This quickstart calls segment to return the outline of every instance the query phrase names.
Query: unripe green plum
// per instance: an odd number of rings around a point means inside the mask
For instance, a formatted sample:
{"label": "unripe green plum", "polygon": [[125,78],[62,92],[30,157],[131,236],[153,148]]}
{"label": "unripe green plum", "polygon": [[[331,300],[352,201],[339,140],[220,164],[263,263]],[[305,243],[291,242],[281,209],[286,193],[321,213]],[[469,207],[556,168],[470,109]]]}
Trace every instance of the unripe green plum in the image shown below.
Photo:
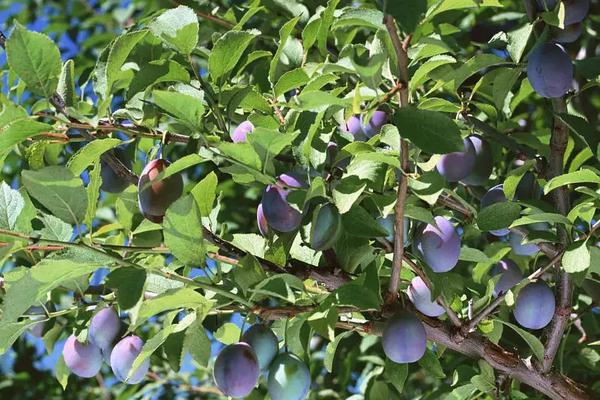
{"label": "unripe green plum", "polygon": [[458,261],[461,243],[460,238],[451,222],[440,216],[436,216],[435,221],[436,225],[427,224],[415,235],[413,247],[434,272],[446,272],[454,268]]}
{"label": "unripe green plum", "polygon": [[560,45],[553,43],[544,43],[536,47],[529,55],[527,69],[527,74],[529,81],[536,92],[543,97],[550,98],[558,98],[563,96],[572,88],[573,72],[573,66],[570,57]]}
{"label": "unripe green plum", "polygon": [[268,384],[268,392],[272,400],[301,400],[305,398],[310,388],[311,383],[311,379],[309,370],[305,363],[297,356],[291,353],[282,353],[274,359],[269,369]]}
{"label": "unripe green plum", "polygon": [[398,363],[409,363],[418,361],[425,354],[426,348],[426,332],[422,323],[417,317],[412,314],[404,312],[396,315],[389,319],[384,329],[382,336],[382,343],[385,355],[392,361]]}
{"label": "unripe green plum", "polygon": [[102,309],[94,315],[90,322],[89,329],[89,337],[90,341],[100,348],[103,354],[106,355],[110,354],[112,349],[112,345],[120,330],[120,318],[112,307],[108,307]]}
{"label": "unripe green plum", "polygon": [[243,334],[241,341],[250,345],[255,352],[260,370],[266,370],[279,351],[279,343],[277,338],[271,329],[267,325],[261,324],[255,324]]}
{"label": "unripe green plum", "polygon": [[[123,192],[130,184],[126,179],[120,176],[102,159],[100,163],[101,169],[100,171],[102,182],[100,189],[106,192],[115,193]],[[125,151],[116,147],[112,152],[116,157],[116,158],[122,162],[124,166],[131,170],[133,165],[131,160],[127,155]]]}
{"label": "unripe green plum", "polygon": [[411,281],[411,283],[407,289],[407,293],[409,298],[417,310],[423,314],[432,317],[437,317],[442,315],[445,313],[445,309],[436,301],[432,300],[432,293],[420,276],[416,276]]}
{"label": "unripe green plum", "polygon": [[260,370],[256,354],[250,345],[246,343],[241,342],[239,343],[231,344],[222,349],[215,361],[213,374],[215,383],[220,390],[227,396],[238,398],[244,397],[250,394],[256,385],[260,374]]}
{"label": "unripe green plum", "polygon": [[183,180],[181,175],[177,173],[161,180],[155,179],[166,169],[170,163],[162,159],[157,159],[148,163],[141,173],[138,185],[138,200],[140,210],[144,216],[152,222],[161,223],[168,207],[178,199],[183,194]]}
{"label": "unripe green plum", "polygon": [[144,344],[141,338],[132,334],[120,340],[113,348],[110,358],[110,364],[113,372],[117,379],[128,384],[137,384],[144,380],[145,376],[149,369],[150,363],[149,358],[146,358],[136,370],[131,373],[131,377],[127,379],[136,358],[140,354]]}
{"label": "unripe green plum", "polygon": [[517,284],[523,280],[523,274],[517,265],[512,260],[504,259],[493,266],[489,274],[492,276],[501,275],[500,279],[497,282],[493,290],[493,296],[497,297],[501,294],[505,293]]}
{"label": "unripe green plum", "polygon": [[78,342],[76,336],[72,335],[66,340],[63,350],[63,356],[65,363],[72,373],[80,377],[89,378],[98,374],[101,368],[103,359],[100,348],[92,343],[82,343]]}
{"label": "unripe green plum", "polygon": [[532,329],[541,329],[548,325],[554,316],[555,308],[555,298],[553,293],[546,283],[540,280],[534,283],[530,283],[520,291],[515,302],[515,307],[513,313],[518,323],[525,328]]}
{"label": "unripe green plum", "polygon": [[341,216],[336,206],[330,203],[318,207],[315,212],[311,226],[310,235],[310,247],[315,250],[320,251],[331,248],[337,240],[342,230],[342,223]]}

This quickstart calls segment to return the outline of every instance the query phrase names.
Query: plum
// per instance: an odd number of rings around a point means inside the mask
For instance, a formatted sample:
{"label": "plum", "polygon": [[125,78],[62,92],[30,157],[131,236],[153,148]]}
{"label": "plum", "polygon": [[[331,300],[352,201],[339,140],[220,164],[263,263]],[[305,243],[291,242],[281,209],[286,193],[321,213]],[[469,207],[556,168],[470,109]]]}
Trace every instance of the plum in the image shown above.
{"label": "plum", "polygon": [[[106,192],[115,193],[123,192],[130,184],[128,180],[120,176],[103,160],[101,160],[100,165],[101,168],[100,173],[102,179],[102,183],[100,189]],[[131,170],[133,165],[131,160],[127,155],[125,151],[116,147],[112,152],[116,157],[116,158],[122,162],[124,166]]]}
{"label": "plum", "polygon": [[218,355],[215,361],[213,374],[216,385],[226,396],[230,396],[236,398],[244,397],[251,393],[258,381],[260,370],[256,354],[250,345],[244,342],[240,342],[224,347]]}
{"label": "plum", "polygon": [[260,370],[265,370],[271,363],[277,354],[279,349],[279,343],[277,338],[271,329],[266,324],[255,324],[246,331],[240,340],[250,345],[254,351],[257,359]]}
{"label": "plum", "polygon": [[330,203],[324,204],[326,205],[319,206],[315,212],[311,226],[310,235],[310,247],[317,251],[322,251],[331,248],[337,240],[342,230],[342,223],[341,216],[336,206]]}
{"label": "plum", "polygon": [[557,27],[552,27],[551,31],[552,35],[552,41],[559,43],[572,43],[576,41],[580,37],[583,32],[583,23],[577,23],[570,25],[566,26],[562,29]]}
{"label": "plum", "polygon": [[497,298],[500,294],[505,293],[517,284],[523,279],[523,274],[517,265],[512,260],[504,259],[497,263],[493,266],[490,272],[491,276],[501,275],[493,290],[493,296]]}
{"label": "plum", "polygon": [[573,66],[571,60],[566,52],[560,45],[553,43],[546,43],[536,46],[529,56],[527,68],[527,75],[530,82],[535,91],[543,97],[550,98],[558,98],[563,96],[572,88],[573,72]]}
{"label": "plum", "polygon": [[248,134],[253,132],[255,126],[251,122],[246,120],[240,124],[232,131],[230,135],[233,142],[236,143],[242,142],[246,142]]}
{"label": "plum", "polygon": [[421,277],[417,276],[411,280],[411,284],[407,289],[407,293],[409,298],[417,310],[423,314],[432,317],[437,317],[445,313],[444,308],[437,303],[437,301],[432,300],[432,293]]}
{"label": "plum", "polygon": [[140,353],[144,344],[143,340],[139,337],[135,335],[131,335],[120,340],[114,347],[111,353],[110,360],[110,364],[113,372],[119,381],[129,384],[136,384],[141,382],[144,378],[149,369],[150,363],[149,357],[145,359],[136,370],[131,373],[131,376],[128,380],[127,378],[132,368],[133,363]]}
{"label": "plum", "polygon": [[518,201],[522,201],[535,200],[540,198],[542,190],[536,179],[535,175],[531,171],[527,171],[522,177],[517,186],[515,192],[514,199]]}
{"label": "plum", "polygon": [[[480,205],[482,209],[493,204],[507,201],[503,189],[503,185],[501,184],[493,187],[487,191],[481,199]],[[496,236],[503,236],[509,233],[509,228],[502,228],[504,229],[493,230],[489,232]]]}
{"label": "plum", "polygon": [[380,132],[382,127],[386,124],[388,120],[388,116],[386,112],[377,110],[379,111],[374,111],[371,117],[367,122],[366,119],[365,114],[362,114],[360,120],[363,132],[366,137],[370,139],[371,138]]}
{"label": "plum", "polygon": [[548,11],[552,10],[556,7],[558,0],[536,0],[537,5],[539,11]]}
{"label": "plum", "polygon": [[280,187],[284,188],[301,188],[305,186],[304,182],[297,174],[293,173],[286,173],[280,174],[277,178],[277,182]]}
{"label": "plum", "polygon": [[[394,230],[395,218],[395,214],[390,214],[387,216],[378,218],[377,221],[381,227],[382,227],[386,230],[388,234],[385,238],[388,241],[393,243],[394,239],[394,235],[395,229]],[[410,222],[408,218],[404,218],[403,224],[404,236],[403,234],[404,243],[405,248],[409,242],[409,236]]]}
{"label": "plum", "polygon": [[268,226],[267,221],[264,214],[262,203],[260,203],[257,208],[257,222],[260,233],[264,236],[268,236],[269,229]]}
{"label": "plum", "polygon": [[424,354],[426,350],[426,331],[421,321],[415,315],[404,312],[391,317],[388,321],[383,331],[382,338],[382,343],[384,351],[387,357],[394,362],[399,363],[409,363],[418,361]]}
{"label": "plum", "polygon": [[138,197],[139,207],[143,215],[152,222],[161,223],[165,213],[169,206],[181,196],[183,192],[183,180],[181,175],[177,173],[161,180],[155,178],[171,164],[167,161],[162,159],[157,159],[148,163],[141,173],[138,185]]}
{"label": "plum", "polygon": [[539,281],[527,285],[520,291],[515,302],[515,307],[513,313],[518,323],[525,328],[532,329],[540,329],[545,327],[552,320],[555,310],[555,298],[553,292],[544,281]]}
{"label": "plum", "polygon": [[440,216],[434,218],[436,225],[426,224],[415,236],[413,244],[416,250],[433,271],[438,273],[442,272],[446,272],[454,268],[458,261],[461,243],[460,238],[451,222]]}
{"label": "plum", "polygon": [[449,182],[458,182],[472,173],[475,163],[476,153],[472,142],[467,137],[463,141],[463,146],[464,150],[462,151],[448,153],[441,156],[436,166],[437,171]]}
{"label": "plum", "polygon": [[[511,247],[514,254],[521,256],[530,256],[535,254],[539,252],[539,246],[534,243],[529,243],[523,244],[524,237],[519,233],[515,231],[511,231],[509,235],[509,243]],[[549,225],[544,223],[530,224],[530,226],[532,229],[540,231],[549,229]]]}
{"label": "plum", "polygon": [[45,322],[43,321],[45,318],[45,313],[46,313],[44,308],[40,306],[33,306],[28,309],[25,315],[29,316],[30,321],[41,321],[32,325],[28,329],[33,336],[41,338],[43,336],[43,332],[45,327]]}
{"label": "plum", "polygon": [[112,345],[118,334],[120,329],[120,318],[112,307],[108,307],[102,309],[94,315],[90,322],[89,329],[89,338],[92,343],[99,347],[105,356],[109,354],[112,348]]}
{"label": "plum", "polygon": [[489,143],[477,135],[472,135],[466,138],[471,142],[475,153],[475,161],[471,172],[465,177],[460,180],[467,185],[479,186],[485,184],[488,180],[492,172],[493,166],[493,160],[492,151]]}
{"label": "plum", "polygon": [[268,392],[272,400],[301,400],[305,398],[310,388],[311,382],[310,372],[306,364],[297,355],[289,353],[283,353],[276,357],[269,368],[268,385]]}
{"label": "plum", "polygon": [[300,212],[291,206],[286,200],[287,192],[275,186],[269,185],[264,193],[261,201],[262,211],[267,222],[268,226],[280,232],[290,232],[295,230],[300,224],[302,216]]}
{"label": "plum", "polygon": [[[590,0],[563,0],[564,6],[564,24],[565,26],[578,23],[584,20],[588,14],[590,6]],[[539,11],[554,10],[557,4],[557,0],[537,0],[538,9]]]}
{"label": "plum", "polygon": [[101,368],[103,359],[100,348],[92,343],[82,343],[78,342],[76,336],[72,335],[66,340],[63,350],[63,356],[66,366],[76,375],[85,378],[89,378],[98,374]]}

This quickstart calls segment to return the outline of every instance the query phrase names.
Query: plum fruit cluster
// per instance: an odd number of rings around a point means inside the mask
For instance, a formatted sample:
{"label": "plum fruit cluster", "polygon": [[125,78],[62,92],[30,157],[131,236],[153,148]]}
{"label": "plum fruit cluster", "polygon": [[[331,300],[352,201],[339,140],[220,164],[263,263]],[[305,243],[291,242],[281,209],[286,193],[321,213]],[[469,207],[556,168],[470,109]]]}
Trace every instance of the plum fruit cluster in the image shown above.
{"label": "plum fruit cluster", "polygon": [[468,185],[478,186],[486,183],[492,171],[493,165],[493,159],[490,146],[487,142],[478,135],[471,135],[463,140],[464,151],[454,152],[442,155],[436,166],[437,171],[449,182],[462,182]]}
{"label": "plum fruit cluster", "polygon": [[221,350],[215,361],[213,372],[214,380],[218,388],[227,396],[239,398],[249,395],[257,384],[261,373],[267,373],[267,386],[270,397],[274,400],[301,400],[305,398],[310,388],[311,381],[310,372],[306,364],[297,356],[289,352],[279,353],[279,343],[277,338],[270,328],[263,324],[255,324],[242,335],[240,342],[228,345]]}
{"label": "plum fruit cluster", "polygon": [[354,115],[350,117],[341,128],[342,130],[351,134],[356,141],[365,141],[371,138],[380,132],[382,127],[388,122],[388,114],[384,111],[377,109],[368,120],[366,114]]}
{"label": "plum fruit cluster", "polygon": [[67,366],[72,373],[80,377],[89,378],[99,374],[104,360],[109,363],[115,376],[119,381],[129,384],[136,384],[142,381],[149,369],[149,358],[145,359],[139,367],[132,371],[133,362],[141,352],[144,342],[138,336],[132,335],[124,337],[115,343],[121,329],[121,322],[115,310],[111,306],[100,310],[93,316],[90,322],[87,342],[80,342],[77,336],[71,334],[66,341],[63,350],[63,358]]}

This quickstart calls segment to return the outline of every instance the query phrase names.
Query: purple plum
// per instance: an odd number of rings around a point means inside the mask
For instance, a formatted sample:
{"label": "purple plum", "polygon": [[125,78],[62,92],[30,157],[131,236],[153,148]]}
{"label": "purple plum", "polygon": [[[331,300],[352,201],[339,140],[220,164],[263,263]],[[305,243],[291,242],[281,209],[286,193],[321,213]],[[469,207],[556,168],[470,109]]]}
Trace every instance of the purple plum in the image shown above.
{"label": "purple plum", "polygon": [[330,203],[318,207],[315,212],[310,231],[310,247],[317,251],[322,251],[331,248],[337,240],[342,230],[342,223],[341,216],[336,206]]}
{"label": "purple plum", "polygon": [[475,161],[470,174],[460,180],[466,185],[479,186],[485,184],[488,180],[492,172],[493,166],[493,160],[492,151],[489,143],[477,135],[472,135],[466,138],[471,142],[475,153]]}
{"label": "purple plum", "polygon": [[246,142],[248,134],[252,133],[254,129],[254,125],[249,121],[244,121],[235,128],[231,133],[231,138],[234,143]]}
{"label": "purple plum", "polygon": [[555,311],[555,298],[553,292],[544,281],[539,281],[527,285],[520,291],[517,297],[513,313],[518,323],[525,328],[532,329],[541,329],[548,325],[552,319]]}
{"label": "purple plum", "polygon": [[407,293],[409,298],[417,310],[423,314],[432,317],[437,317],[443,315],[445,312],[444,308],[436,301],[432,300],[432,293],[420,276],[416,276],[411,280],[411,284],[407,289]]}
{"label": "purple plum", "polygon": [[112,307],[108,307],[102,309],[94,315],[90,322],[89,329],[89,337],[90,341],[100,348],[105,357],[109,355],[112,349],[112,345],[118,334],[120,329],[120,318]]}
{"label": "purple plum", "polygon": [[366,119],[365,114],[362,114],[360,120],[363,132],[365,136],[369,139],[376,135],[376,134],[380,133],[382,127],[386,124],[388,120],[388,114],[384,111],[375,111],[367,122]]}
{"label": "purple plum", "polygon": [[98,374],[101,368],[103,359],[100,348],[92,343],[82,343],[78,342],[76,336],[72,335],[66,340],[63,350],[63,356],[66,366],[76,375],[85,378],[89,378]]}
{"label": "purple plum", "polygon": [[433,271],[439,273],[449,271],[454,268],[458,261],[461,243],[460,238],[451,222],[440,216],[436,216],[435,221],[436,225],[426,224],[415,236],[413,244],[416,250]]}
{"label": "purple plum", "polygon": [[260,203],[257,208],[257,222],[260,233],[264,236],[267,237],[269,232],[267,221],[264,214],[263,209],[262,203]]}
{"label": "purple plum", "polygon": [[236,398],[244,397],[251,393],[258,381],[260,370],[256,354],[250,345],[246,343],[240,342],[241,343],[231,344],[223,348],[216,358],[214,366],[214,380],[218,388],[222,391],[224,395]]}
{"label": "purple plum", "polygon": [[382,336],[382,343],[385,355],[392,361],[398,363],[409,363],[418,361],[424,354],[426,350],[426,331],[421,321],[415,315],[408,313],[400,313],[389,319],[384,329]]}
{"label": "purple plum", "polygon": [[475,148],[472,143],[467,137],[463,141],[464,150],[462,151],[448,153],[441,156],[436,166],[437,171],[449,182],[457,182],[470,175],[473,171],[475,164],[476,153],[475,152]]}
{"label": "purple plum", "polygon": [[275,186],[269,185],[264,193],[261,201],[262,211],[267,222],[268,226],[280,232],[291,232],[299,227],[302,217],[301,213],[290,205],[286,200],[287,192]]}
{"label": "purple plum", "polygon": [[552,27],[551,32],[552,36],[552,40],[557,43],[572,43],[576,41],[580,37],[583,32],[583,23],[577,23],[570,25],[566,26],[562,29],[557,27]]}
{"label": "purple plum", "polygon": [[497,282],[493,290],[493,296],[497,298],[500,294],[505,293],[523,280],[523,274],[517,265],[512,260],[504,259],[492,267],[490,274],[492,276],[500,275],[500,278]]}
{"label": "purple plum", "polygon": [[261,324],[255,324],[246,331],[243,335],[241,341],[250,345],[254,351],[257,359],[260,370],[265,370],[271,363],[277,354],[279,349],[279,343],[277,338],[271,329],[267,325]]}
{"label": "purple plum", "polygon": [[276,357],[269,369],[268,383],[268,392],[272,400],[303,400],[306,396],[310,388],[311,381],[310,372],[305,363],[297,356],[291,353],[283,353]]}
{"label": "purple plum", "polygon": [[536,92],[543,97],[550,98],[558,98],[563,96],[572,88],[573,72],[573,66],[570,57],[560,45],[553,43],[544,43],[536,47],[530,54],[528,59],[527,74],[529,81]]}
{"label": "purple plum", "polygon": [[[509,235],[509,243],[511,247],[514,254],[521,256],[531,256],[538,253],[540,249],[538,245],[534,243],[529,243],[523,244],[524,237],[519,233],[515,231],[511,231]],[[543,231],[549,229],[549,225],[544,223],[539,223],[535,224],[531,224],[530,226],[531,230]]]}
{"label": "purple plum", "polygon": [[[114,171],[104,160],[101,160],[100,165],[101,168],[100,173],[102,179],[102,183],[100,189],[106,192],[115,193],[121,193],[129,186],[130,182],[118,175]],[[125,151],[116,147],[112,152],[116,157],[119,160],[129,169],[131,170],[133,165],[131,160],[127,155]]]}
{"label": "purple plum", "polygon": [[141,173],[138,185],[138,200],[140,210],[144,216],[152,222],[161,223],[168,207],[178,199],[183,194],[183,180],[180,174],[176,173],[164,179],[156,180],[157,176],[169,166],[169,162],[162,159],[157,159],[148,163]]}
{"label": "purple plum", "polygon": [[[132,367],[135,360],[141,352],[144,343],[140,337],[134,335],[130,335],[120,340],[113,348],[110,358],[110,364],[113,372],[117,379],[128,384],[136,384],[142,382],[149,369],[150,363],[149,358],[146,358],[135,371],[131,372]],[[127,380],[127,376],[131,373],[131,377]]]}

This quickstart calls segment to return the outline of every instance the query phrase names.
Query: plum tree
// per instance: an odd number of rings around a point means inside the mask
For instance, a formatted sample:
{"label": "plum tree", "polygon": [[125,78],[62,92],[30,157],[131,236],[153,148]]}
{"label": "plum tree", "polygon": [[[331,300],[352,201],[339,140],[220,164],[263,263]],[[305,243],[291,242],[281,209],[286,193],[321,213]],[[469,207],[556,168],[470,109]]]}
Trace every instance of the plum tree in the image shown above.
{"label": "plum tree", "polygon": [[100,348],[92,343],[82,343],[77,340],[76,336],[70,335],[66,341],[63,350],[63,356],[65,363],[71,372],[80,377],[87,378],[95,376],[101,369],[103,359]]}
{"label": "plum tree", "polygon": [[213,372],[214,380],[217,386],[226,396],[230,396],[236,398],[244,397],[251,393],[256,385],[260,374],[260,369],[257,357],[251,346],[246,343],[241,342],[228,345],[222,349],[215,360]]}
{"label": "plum tree", "polygon": [[436,225],[427,224],[415,234],[413,245],[415,249],[431,269],[435,272],[446,272],[454,268],[458,261],[460,252],[461,242],[460,238],[451,222],[443,217],[439,216],[434,218]]}
{"label": "plum tree", "polygon": [[160,180],[156,178],[171,164],[167,161],[162,159],[157,159],[148,163],[141,173],[138,185],[138,200],[140,210],[145,217],[153,222],[161,223],[168,207],[182,195],[183,191],[183,180],[179,172]]}
{"label": "plum tree", "polygon": [[449,182],[458,182],[472,173],[474,168],[476,155],[475,153],[475,149],[472,142],[467,137],[463,141],[464,150],[462,151],[449,153],[441,156],[436,166],[437,171]]}
{"label": "plum tree", "polygon": [[494,265],[490,271],[491,277],[500,275],[499,279],[496,283],[493,290],[493,296],[496,297],[503,293],[505,293],[517,284],[523,279],[523,274],[517,265],[511,259],[504,259]]}
{"label": "plum tree", "polygon": [[320,251],[331,248],[337,240],[342,230],[342,223],[341,216],[336,206],[330,203],[327,203],[323,205],[319,205],[316,210],[315,210],[310,232],[310,247],[315,250]]}
{"label": "plum tree", "polygon": [[[102,159],[100,163],[101,168],[100,172],[102,180],[101,190],[112,193],[119,193],[124,191],[130,184],[126,179],[120,176]],[[116,148],[111,152],[129,169],[132,169],[132,161],[128,156],[124,149]]]}
{"label": "plum tree", "polygon": [[142,382],[149,369],[150,361],[148,357],[132,372],[133,363],[140,353],[143,347],[144,343],[142,339],[135,335],[131,335],[125,337],[115,344],[111,353],[110,360],[110,365],[115,376],[122,382],[133,385]]}
{"label": "plum tree", "polygon": [[268,384],[268,391],[272,400],[301,400],[305,398],[310,388],[311,380],[309,369],[306,365],[299,357],[292,353],[287,352],[279,355],[274,359],[269,369]]}
{"label": "plum tree", "polygon": [[[482,209],[489,206],[493,204],[507,201],[504,192],[503,185],[499,184],[491,188],[485,193],[480,202],[480,206]],[[490,233],[496,236],[503,236],[509,233],[509,228],[502,228],[504,229],[492,230],[491,229]]]}
{"label": "plum tree", "polygon": [[260,370],[266,370],[279,351],[279,343],[277,338],[271,329],[266,324],[255,324],[246,331],[240,340],[250,345],[254,351],[257,359]]}
{"label": "plum tree", "polygon": [[445,312],[444,308],[436,301],[432,299],[432,293],[421,277],[417,276],[412,279],[407,291],[407,295],[418,311],[425,315],[432,317],[437,317],[443,315]]}
{"label": "plum tree", "polygon": [[563,96],[572,88],[573,70],[573,66],[571,60],[566,52],[560,45],[553,43],[544,43],[537,46],[529,55],[527,69],[527,76],[532,86],[537,93],[543,97],[550,98],[557,98]]}
{"label": "plum tree", "polygon": [[488,142],[478,135],[471,135],[466,138],[470,141],[475,154],[474,157],[475,161],[470,173],[461,179],[464,184],[476,186],[485,184],[488,180],[492,172],[493,166],[493,158],[491,148]]}
{"label": "plum tree", "polygon": [[120,318],[112,307],[106,307],[97,312],[90,321],[89,328],[89,340],[94,344],[100,348],[105,357],[109,357],[113,343],[117,336],[120,330]]}
{"label": "plum tree", "polygon": [[406,312],[402,312],[390,318],[386,324],[382,336],[382,343],[385,354],[391,360],[397,363],[409,363],[418,361],[425,354],[427,341],[425,329],[421,321],[414,315]]}
{"label": "plum tree", "polygon": [[555,298],[552,291],[545,282],[540,280],[529,284],[520,291],[515,302],[515,307],[513,313],[515,318],[520,325],[529,329],[540,329],[545,327],[553,318],[555,310]]}
{"label": "plum tree", "polygon": [[246,120],[238,125],[231,133],[231,138],[234,143],[246,142],[248,134],[252,133],[254,129],[252,122]]}
{"label": "plum tree", "polygon": [[[394,214],[390,214],[385,217],[378,217],[377,221],[388,233],[385,239],[390,242],[393,242],[394,236],[395,216]],[[404,232],[403,236],[404,240],[404,244],[405,248],[409,243],[410,241],[409,239],[410,221],[408,218],[404,218],[403,223],[403,228]]]}

